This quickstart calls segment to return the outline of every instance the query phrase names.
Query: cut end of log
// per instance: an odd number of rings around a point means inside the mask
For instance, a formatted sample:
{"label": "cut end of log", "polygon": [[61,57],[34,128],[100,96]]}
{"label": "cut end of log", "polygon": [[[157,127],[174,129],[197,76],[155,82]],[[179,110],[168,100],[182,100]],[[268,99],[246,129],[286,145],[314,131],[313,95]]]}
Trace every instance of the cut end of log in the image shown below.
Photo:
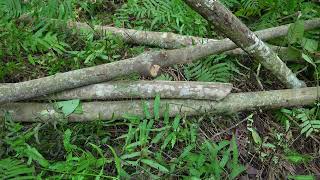
{"label": "cut end of log", "polygon": [[156,77],[157,76],[160,69],[160,66],[158,65],[152,65],[149,72],[152,77]]}

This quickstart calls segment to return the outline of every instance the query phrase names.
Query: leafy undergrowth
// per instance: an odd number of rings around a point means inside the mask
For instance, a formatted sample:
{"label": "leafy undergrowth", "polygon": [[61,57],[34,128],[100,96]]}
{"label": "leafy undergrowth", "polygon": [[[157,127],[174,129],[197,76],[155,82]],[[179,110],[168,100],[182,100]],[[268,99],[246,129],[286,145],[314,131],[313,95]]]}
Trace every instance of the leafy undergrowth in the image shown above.
{"label": "leafy undergrowth", "polygon": [[[210,113],[195,117],[186,117],[179,115],[169,119],[170,106],[160,106],[160,97],[156,97],[152,111],[145,108],[145,115],[141,117],[127,114],[122,120],[101,120],[97,119],[87,123],[67,123],[64,118],[46,123],[15,123],[9,113],[0,122],[0,179],[41,179],[45,178],[58,179],[154,179],[158,178],[169,179],[233,179],[237,178],[286,179],[315,179],[320,173],[319,161],[320,127],[319,103],[312,106],[270,111],[260,110],[236,114],[212,115]],[[76,69],[112,62],[131,57],[153,48],[126,44],[120,38],[107,34],[96,36],[90,31],[79,31],[62,28],[67,20],[81,21],[90,24],[104,24],[122,27],[163,32],[168,31],[182,34],[214,38],[222,38],[207,22],[180,0],[130,0],[126,1],[52,0],[48,1],[34,0],[25,1],[15,0],[2,0],[0,4],[0,79],[1,83],[18,82]],[[290,23],[294,23],[287,37],[273,40],[268,43],[290,47],[290,53],[300,57],[301,61],[288,63],[289,67],[310,86],[318,85],[319,73],[319,30],[305,32],[303,25],[304,20],[320,16],[320,8],[318,2],[299,0],[270,0],[266,1],[256,0],[223,0],[222,2],[253,30]],[[285,88],[257,63],[252,63],[248,57],[232,57],[221,54],[207,57],[199,61],[185,65],[178,65],[165,69],[157,79],[164,80],[184,80],[217,82],[232,82],[238,92]],[[72,113],[81,113],[81,102],[77,100],[56,102],[57,107],[66,117]],[[147,78],[137,75],[129,75],[118,79],[138,80]],[[21,20],[26,15],[32,19],[27,21]],[[60,21],[51,21],[52,17]]]}
{"label": "leafy undergrowth", "polygon": [[[69,124],[61,122],[57,124],[32,124],[26,129],[21,125],[13,122],[9,115],[5,117],[2,128],[2,136],[3,142],[2,146],[4,159],[0,163],[0,178],[5,179],[10,177],[23,176],[27,175],[36,178],[80,178],[127,178],[131,177],[142,178],[161,178],[177,177],[210,178],[219,179],[223,177],[235,178],[246,169],[239,161],[239,153],[237,144],[240,140],[237,135],[231,133],[228,138],[217,142],[212,141],[205,132],[199,132],[199,125],[203,124],[196,118],[189,118],[177,116],[169,119],[170,106],[160,107],[160,100],[159,96],[155,98],[153,113],[145,107],[145,117],[140,117],[133,115],[128,115],[121,121],[98,121],[86,124]],[[65,106],[70,107],[61,110],[67,114],[72,106],[64,102]],[[163,119],[159,119],[161,108],[164,108]],[[6,166],[5,163],[17,164],[17,166]]]}

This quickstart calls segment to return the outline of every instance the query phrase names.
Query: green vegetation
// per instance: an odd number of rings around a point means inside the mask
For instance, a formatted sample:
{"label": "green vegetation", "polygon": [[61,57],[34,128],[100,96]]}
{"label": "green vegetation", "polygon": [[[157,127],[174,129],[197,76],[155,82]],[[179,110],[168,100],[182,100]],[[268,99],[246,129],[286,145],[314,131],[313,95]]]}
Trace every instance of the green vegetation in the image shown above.
{"label": "green vegetation", "polygon": [[[269,111],[259,110],[245,113],[218,115],[207,114],[194,117],[186,117],[179,115],[169,119],[170,106],[160,107],[160,97],[156,96],[151,113],[148,108],[144,108],[144,118],[129,113],[121,120],[103,120],[97,119],[88,123],[66,123],[66,117],[72,113],[82,113],[82,103],[78,100],[55,102],[56,108],[65,115],[58,120],[45,123],[15,123],[9,113],[0,120],[0,179],[130,179],[182,178],[187,179],[234,179],[241,176],[272,177],[276,179],[314,179],[319,170],[320,115],[318,103],[313,106]],[[130,0],[126,1],[80,0],[1,0],[0,8],[0,83],[18,82],[76,69],[117,61],[135,56],[156,47],[136,46],[124,43],[120,38],[107,33],[97,36],[90,31],[81,31],[63,28],[68,20],[87,22],[90,26],[99,24],[136,29],[175,33],[212,38],[222,38],[221,34],[204,19],[180,0]],[[320,16],[320,6],[318,2],[303,0],[223,0],[222,2],[253,30],[261,29],[294,22],[287,37],[270,40],[272,44],[289,47],[293,55],[300,57],[301,62],[288,64],[289,67],[311,86],[319,85],[320,60],[319,52],[320,30],[305,32],[303,25],[304,20]],[[248,57],[233,57],[222,54],[207,57],[200,61],[184,65],[178,65],[165,69],[157,79],[166,80],[180,80],[232,82],[236,88],[242,91],[259,91],[261,81],[265,89],[280,89],[281,85],[256,63],[251,64]],[[135,75],[120,78],[134,80],[147,78]],[[31,20],[26,21],[21,17],[26,17]]]}

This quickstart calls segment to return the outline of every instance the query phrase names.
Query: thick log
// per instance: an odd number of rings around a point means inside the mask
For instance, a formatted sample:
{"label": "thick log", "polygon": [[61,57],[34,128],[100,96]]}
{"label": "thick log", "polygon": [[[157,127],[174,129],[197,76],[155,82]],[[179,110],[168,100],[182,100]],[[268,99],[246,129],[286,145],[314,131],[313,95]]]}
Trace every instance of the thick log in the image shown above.
{"label": "thick log", "polygon": [[114,81],[111,82],[96,84],[65,91],[56,94],[43,97],[40,97],[39,100],[66,100],[70,99],[93,100],[108,100],[131,99],[139,99],[154,98],[158,93],[162,98],[169,99],[199,99],[216,100],[220,100],[227,96],[231,92],[232,88],[232,84],[226,83],[199,82],[187,81]]}
{"label": "thick log", "polygon": [[[166,104],[169,104],[171,117],[177,115],[177,114],[189,116],[199,115],[208,113],[213,114],[228,113],[232,113],[240,111],[252,110],[261,108],[266,109],[271,109],[283,107],[288,107],[306,105],[310,105],[316,102],[320,91],[319,87],[311,87],[307,88],[279,90],[241,93],[232,93],[220,101],[198,100],[172,100],[162,99],[161,102],[162,112]],[[78,122],[93,121],[99,119],[106,120],[114,118],[117,119],[121,119],[125,115],[131,114],[143,116],[144,114],[143,105],[144,101],[149,107],[151,113],[153,108],[153,101],[135,100],[128,101],[111,101],[89,102],[83,102],[82,104],[83,114],[72,114],[66,118],[71,122]],[[6,112],[12,115],[14,120],[20,122],[43,122],[54,121],[64,116],[54,108],[53,104],[47,103],[9,103],[4,105],[0,105],[0,117],[5,115]]]}
{"label": "thick log", "polygon": [[[202,44],[178,49],[147,52],[136,57],[120,61],[88,68],[81,69],[64,73],[59,73],[55,75],[24,82],[8,84],[0,86],[0,103],[19,101],[57,92],[65,90],[102,82],[111,80],[117,77],[127,75],[131,73],[140,73],[155,76],[154,68],[156,71],[158,67],[164,67],[176,64],[185,64],[206,56],[219,53],[237,48],[237,45],[227,38],[216,42],[210,42],[206,44]],[[272,37],[282,36],[286,34],[288,30],[288,26],[281,26],[279,33],[275,33],[277,28],[271,28],[267,30],[258,31],[262,33],[257,33],[262,39],[271,37],[270,34],[275,35]]]}
{"label": "thick log", "polygon": [[263,42],[244,24],[234,15],[217,0],[185,0],[190,6],[205,18],[217,28],[221,32],[230,39],[241,48],[259,62],[266,68],[272,72],[280,81],[290,88],[298,88],[306,86],[304,82],[299,80],[296,76],[277,55],[276,53]]}

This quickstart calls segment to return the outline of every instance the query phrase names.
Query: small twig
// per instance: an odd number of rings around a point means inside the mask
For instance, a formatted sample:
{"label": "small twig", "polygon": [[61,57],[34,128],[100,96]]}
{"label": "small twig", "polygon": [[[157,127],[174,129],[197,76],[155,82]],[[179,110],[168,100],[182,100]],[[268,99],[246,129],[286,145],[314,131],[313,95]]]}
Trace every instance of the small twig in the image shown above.
{"label": "small twig", "polygon": [[232,129],[236,128],[238,126],[244,122],[247,121],[247,118],[246,118],[242,120],[236,124],[220,132],[215,134],[212,138],[214,138],[223,134],[231,130]]}

